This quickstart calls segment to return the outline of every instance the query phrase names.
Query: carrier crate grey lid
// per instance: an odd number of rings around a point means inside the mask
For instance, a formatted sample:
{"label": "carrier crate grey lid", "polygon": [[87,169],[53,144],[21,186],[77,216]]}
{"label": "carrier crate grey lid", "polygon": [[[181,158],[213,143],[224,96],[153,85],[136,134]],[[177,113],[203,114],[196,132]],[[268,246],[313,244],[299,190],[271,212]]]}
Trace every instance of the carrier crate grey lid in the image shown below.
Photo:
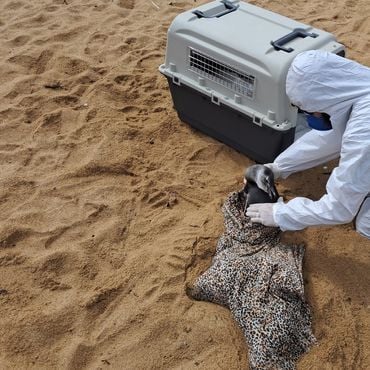
{"label": "carrier crate grey lid", "polygon": [[[221,46],[225,50],[244,60],[249,60],[266,70],[270,71],[271,76],[276,76],[280,74],[270,69],[278,67],[284,68],[286,60],[290,62],[298,53],[311,49],[319,49],[333,39],[333,35],[322,30],[317,29],[281,15],[245,2],[231,1],[229,2],[238,6],[235,12],[228,13],[220,17],[200,18],[195,14],[193,9],[178,15],[171,26],[170,32],[183,33],[202,39],[209,45]],[[294,49],[292,53],[276,52],[270,41],[278,39],[290,33],[297,28],[320,35],[319,44],[310,37],[302,38],[298,37],[289,42],[289,46]],[[205,14],[215,12],[223,4],[219,1],[214,1],[195,8]]]}
{"label": "carrier crate grey lid", "polygon": [[[245,2],[231,1],[214,1],[181,13],[173,21],[168,31],[165,63],[158,69],[178,85],[184,84],[209,97],[213,103],[226,105],[252,118],[256,125],[266,125],[280,131],[285,131],[296,125],[297,111],[291,107],[285,92],[285,83],[287,71],[294,57],[300,52],[312,49],[319,49],[334,52],[343,49],[343,45],[339,44],[331,34]],[[270,43],[277,40],[282,40],[283,47],[280,51]],[[304,36],[305,33],[316,36]],[[298,29],[298,34],[291,36]],[[283,50],[291,47],[289,52]]]}

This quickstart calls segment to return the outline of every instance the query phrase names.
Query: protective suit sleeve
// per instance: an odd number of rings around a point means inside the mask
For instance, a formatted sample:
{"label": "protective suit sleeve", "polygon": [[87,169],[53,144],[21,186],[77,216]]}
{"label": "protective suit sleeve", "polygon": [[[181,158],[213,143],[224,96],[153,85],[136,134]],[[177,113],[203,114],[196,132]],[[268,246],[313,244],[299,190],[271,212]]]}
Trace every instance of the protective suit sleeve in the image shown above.
{"label": "protective suit sleeve", "polygon": [[339,157],[341,147],[342,133],[339,127],[329,131],[323,131],[311,130],[298,139],[275,159],[274,164],[277,165],[280,172],[280,176],[284,178],[288,177],[290,174],[313,167],[320,164]]}
{"label": "protective suit sleeve", "polygon": [[[370,98],[365,101],[357,102],[353,110],[345,131],[343,135],[342,146],[340,154],[340,161],[338,167],[334,169],[328,181],[326,188],[327,193],[318,201],[313,201],[306,198],[299,197],[292,200],[285,204],[279,203],[274,207],[274,219],[282,230],[299,230],[308,226],[319,225],[325,225],[347,223],[354,218],[367,194],[370,190]],[[334,153],[334,145],[331,150],[324,150],[326,158],[330,158],[331,154]],[[310,160],[316,160],[313,155]],[[311,145],[317,145],[312,142]]]}

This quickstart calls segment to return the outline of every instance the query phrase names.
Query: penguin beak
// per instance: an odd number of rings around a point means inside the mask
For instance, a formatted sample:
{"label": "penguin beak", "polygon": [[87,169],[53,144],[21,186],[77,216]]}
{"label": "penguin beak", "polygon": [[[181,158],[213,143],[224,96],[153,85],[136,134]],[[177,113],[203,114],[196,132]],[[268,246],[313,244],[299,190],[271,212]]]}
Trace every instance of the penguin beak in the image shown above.
{"label": "penguin beak", "polygon": [[273,180],[269,177],[266,177],[266,184],[267,192],[269,195],[271,199],[271,200],[276,201],[278,198],[278,193]]}
{"label": "penguin beak", "polygon": [[278,199],[278,195],[277,190],[274,184],[271,185],[273,186],[268,188],[268,193],[271,199],[271,200],[276,201]]}
{"label": "penguin beak", "polygon": [[269,196],[272,201],[276,201],[278,198],[278,193],[274,183],[274,181],[272,177],[267,176],[263,178],[261,182],[258,182],[258,184],[259,188],[266,192]]}

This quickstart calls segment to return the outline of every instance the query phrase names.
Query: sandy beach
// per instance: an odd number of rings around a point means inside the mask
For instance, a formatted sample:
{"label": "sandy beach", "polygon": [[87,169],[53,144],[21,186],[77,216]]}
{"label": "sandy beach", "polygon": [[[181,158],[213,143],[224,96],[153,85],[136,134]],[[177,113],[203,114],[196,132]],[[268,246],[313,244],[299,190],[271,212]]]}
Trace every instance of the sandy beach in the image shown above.
{"label": "sandy beach", "polygon": [[[0,369],[125,369],[129,370],[162,369],[247,369],[249,352],[243,336],[227,309],[213,304],[191,300],[185,293],[185,286],[209,266],[219,237],[223,230],[220,206],[229,192],[241,189],[243,170],[254,162],[245,156],[181,123],[173,107],[166,79],[157,70],[164,60],[168,26],[177,14],[206,2],[197,0],[1,0],[0,8],[0,225]],[[313,313],[313,330],[318,342],[298,363],[298,370],[364,370],[370,368],[370,264],[369,241],[354,232],[352,224],[332,227],[318,227],[283,234],[284,241],[306,244],[304,271],[306,296]],[[348,57],[370,67],[370,1],[336,0],[329,3],[323,0],[256,0],[251,3],[333,33],[346,47]],[[299,195],[317,199],[324,193],[329,171],[337,165],[335,161],[318,167],[277,182],[278,191],[287,200]]]}

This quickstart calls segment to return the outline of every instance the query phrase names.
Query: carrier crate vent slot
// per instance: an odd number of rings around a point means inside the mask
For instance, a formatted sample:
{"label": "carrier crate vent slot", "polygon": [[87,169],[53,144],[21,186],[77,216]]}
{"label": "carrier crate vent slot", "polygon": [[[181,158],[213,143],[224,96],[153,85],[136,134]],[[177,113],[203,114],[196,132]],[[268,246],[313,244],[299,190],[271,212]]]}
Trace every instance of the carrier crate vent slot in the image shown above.
{"label": "carrier crate vent slot", "polygon": [[247,97],[253,100],[255,89],[255,77],[247,74],[212,58],[203,53],[197,51],[193,49],[189,49],[189,60],[190,70],[206,78],[226,87],[227,88],[236,93]]}

